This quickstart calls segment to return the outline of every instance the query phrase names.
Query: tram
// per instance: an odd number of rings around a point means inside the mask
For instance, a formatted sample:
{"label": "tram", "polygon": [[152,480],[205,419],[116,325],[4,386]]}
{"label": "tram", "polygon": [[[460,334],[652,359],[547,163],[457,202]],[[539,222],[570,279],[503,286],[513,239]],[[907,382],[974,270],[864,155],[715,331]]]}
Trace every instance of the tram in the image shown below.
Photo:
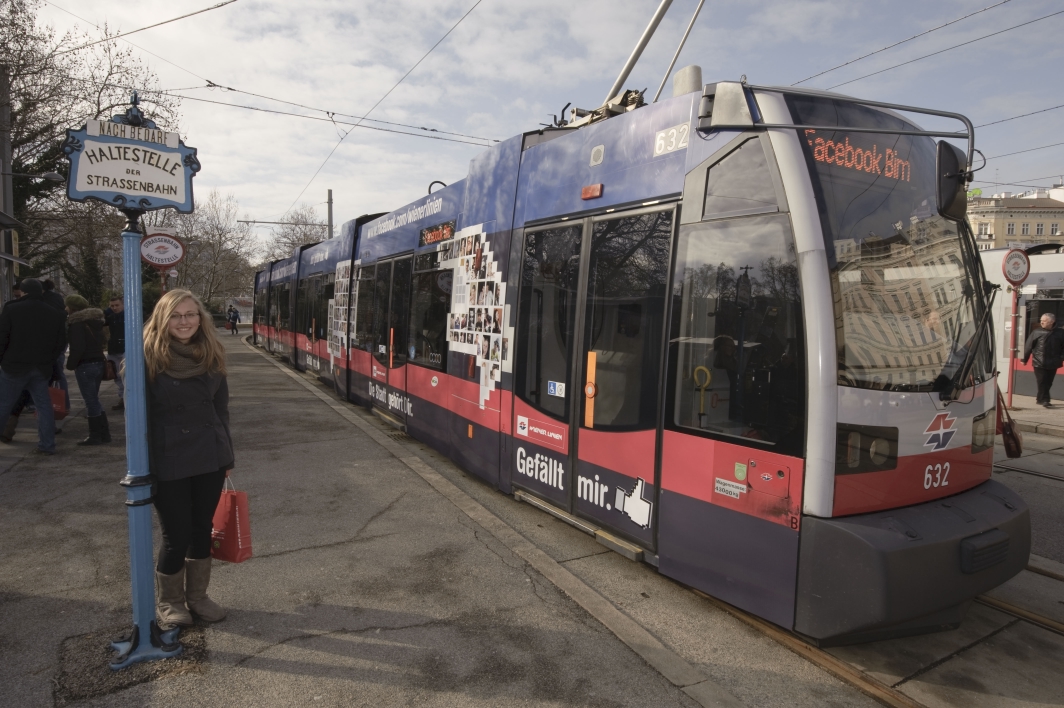
{"label": "tram", "polygon": [[[974,597],[1006,581],[1026,566],[1030,549],[1030,519],[1024,500],[992,478],[996,388],[989,287],[964,216],[974,131],[964,116],[807,90],[722,82],[702,86],[647,106],[632,90],[568,125],[516,135],[472,159],[466,177],[396,210],[346,223],[342,235],[270,265],[257,279],[255,341],[300,368],[323,372],[345,400],[363,405],[491,485],[594,534],[605,544],[678,580],[824,645],[864,641],[957,626]],[[961,120],[968,133],[930,133],[903,116],[911,112]],[[967,138],[967,153],[935,136]]]}

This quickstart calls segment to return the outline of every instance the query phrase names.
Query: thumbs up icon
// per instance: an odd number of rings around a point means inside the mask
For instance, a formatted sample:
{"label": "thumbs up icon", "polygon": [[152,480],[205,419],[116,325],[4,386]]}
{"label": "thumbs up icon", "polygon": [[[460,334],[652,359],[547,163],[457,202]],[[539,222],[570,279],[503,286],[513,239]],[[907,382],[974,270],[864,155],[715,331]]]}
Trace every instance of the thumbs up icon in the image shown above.
{"label": "thumbs up icon", "polygon": [[625,514],[635,523],[645,529],[650,527],[652,503],[644,498],[645,486],[644,479],[638,478],[634,488],[631,493],[626,493],[624,489],[619,487],[616,489],[615,508]]}

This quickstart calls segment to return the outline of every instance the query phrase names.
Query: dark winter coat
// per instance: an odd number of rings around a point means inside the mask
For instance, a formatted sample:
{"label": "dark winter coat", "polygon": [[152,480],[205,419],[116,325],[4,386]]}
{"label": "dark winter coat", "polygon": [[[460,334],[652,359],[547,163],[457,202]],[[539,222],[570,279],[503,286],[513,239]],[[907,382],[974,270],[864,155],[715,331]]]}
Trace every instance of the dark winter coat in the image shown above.
{"label": "dark winter coat", "polygon": [[25,295],[18,300],[6,304],[0,314],[0,368],[12,375],[19,376],[27,374],[35,367],[46,377],[51,378],[53,364],[66,348],[66,335],[63,315],[38,295]]}
{"label": "dark winter coat", "polygon": [[125,351],[124,328],[124,322],[125,312],[116,313],[109,307],[104,313],[105,321],[109,331],[109,340],[107,346],[107,353],[111,355],[124,355]]}
{"label": "dark winter coat", "polygon": [[206,374],[186,379],[177,379],[161,372],[153,382],[148,382],[149,444],[152,473],[161,481],[172,481],[224,469],[232,469],[234,460],[233,449],[229,428],[227,377],[217,374]]}
{"label": "dark winter coat", "polygon": [[60,311],[65,318],[66,315],[66,306],[63,296],[54,290],[45,290],[42,296],[45,302]]}
{"label": "dark winter coat", "polygon": [[66,363],[66,369],[74,371],[82,363],[103,362],[106,337],[104,332],[105,322],[103,312],[97,308],[87,308],[70,314],[67,320],[68,339],[70,346],[69,354]]}
{"label": "dark winter coat", "polygon": [[1037,368],[1059,369],[1064,363],[1064,330],[1057,328],[1050,330],[1038,327],[1031,334],[1026,341],[1022,360],[1025,365],[1033,356],[1033,366]]}

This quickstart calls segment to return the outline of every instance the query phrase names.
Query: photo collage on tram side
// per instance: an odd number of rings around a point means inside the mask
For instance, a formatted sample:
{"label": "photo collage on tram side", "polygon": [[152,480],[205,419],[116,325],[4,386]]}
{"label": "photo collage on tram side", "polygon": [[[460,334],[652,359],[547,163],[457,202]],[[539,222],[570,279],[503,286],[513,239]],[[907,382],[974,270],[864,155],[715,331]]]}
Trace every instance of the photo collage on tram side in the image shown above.
{"label": "photo collage on tram side", "polygon": [[448,317],[448,342],[451,351],[473,355],[479,368],[480,402],[482,407],[500,381],[502,372],[511,372],[511,344],[513,340],[512,327],[507,327],[508,307],[505,303],[505,285],[494,251],[481,225],[461,230],[453,240],[442,247],[440,258],[441,266],[452,268],[454,273],[451,311]]}
{"label": "photo collage on tram side", "polygon": [[334,298],[328,301],[330,322],[329,352],[334,359],[341,359],[347,350],[347,326],[349,313],[350,297],[349,289],[352,266],[352,261],[348,260],[339,262],[336,267]]}

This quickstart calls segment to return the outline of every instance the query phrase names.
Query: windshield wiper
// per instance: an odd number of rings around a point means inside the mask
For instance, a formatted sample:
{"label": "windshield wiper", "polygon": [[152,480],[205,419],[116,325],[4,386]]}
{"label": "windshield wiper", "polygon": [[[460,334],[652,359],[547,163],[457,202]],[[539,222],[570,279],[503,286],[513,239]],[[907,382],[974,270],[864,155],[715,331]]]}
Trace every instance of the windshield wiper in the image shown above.
{"label": "windshield wiper", "polygon": [[1000,286],[995,285],[990,292],[975,332],[968,343],[965,357],[961,365],[950,379],[944,383],[940,395],[941,400],[951,401],[955,399],[954,393],[963,389],[962,382],[966,380],[975,361],[976,354],[981,348],[984,337],[989,330],[988,323],[992,311],[993,303]]}

